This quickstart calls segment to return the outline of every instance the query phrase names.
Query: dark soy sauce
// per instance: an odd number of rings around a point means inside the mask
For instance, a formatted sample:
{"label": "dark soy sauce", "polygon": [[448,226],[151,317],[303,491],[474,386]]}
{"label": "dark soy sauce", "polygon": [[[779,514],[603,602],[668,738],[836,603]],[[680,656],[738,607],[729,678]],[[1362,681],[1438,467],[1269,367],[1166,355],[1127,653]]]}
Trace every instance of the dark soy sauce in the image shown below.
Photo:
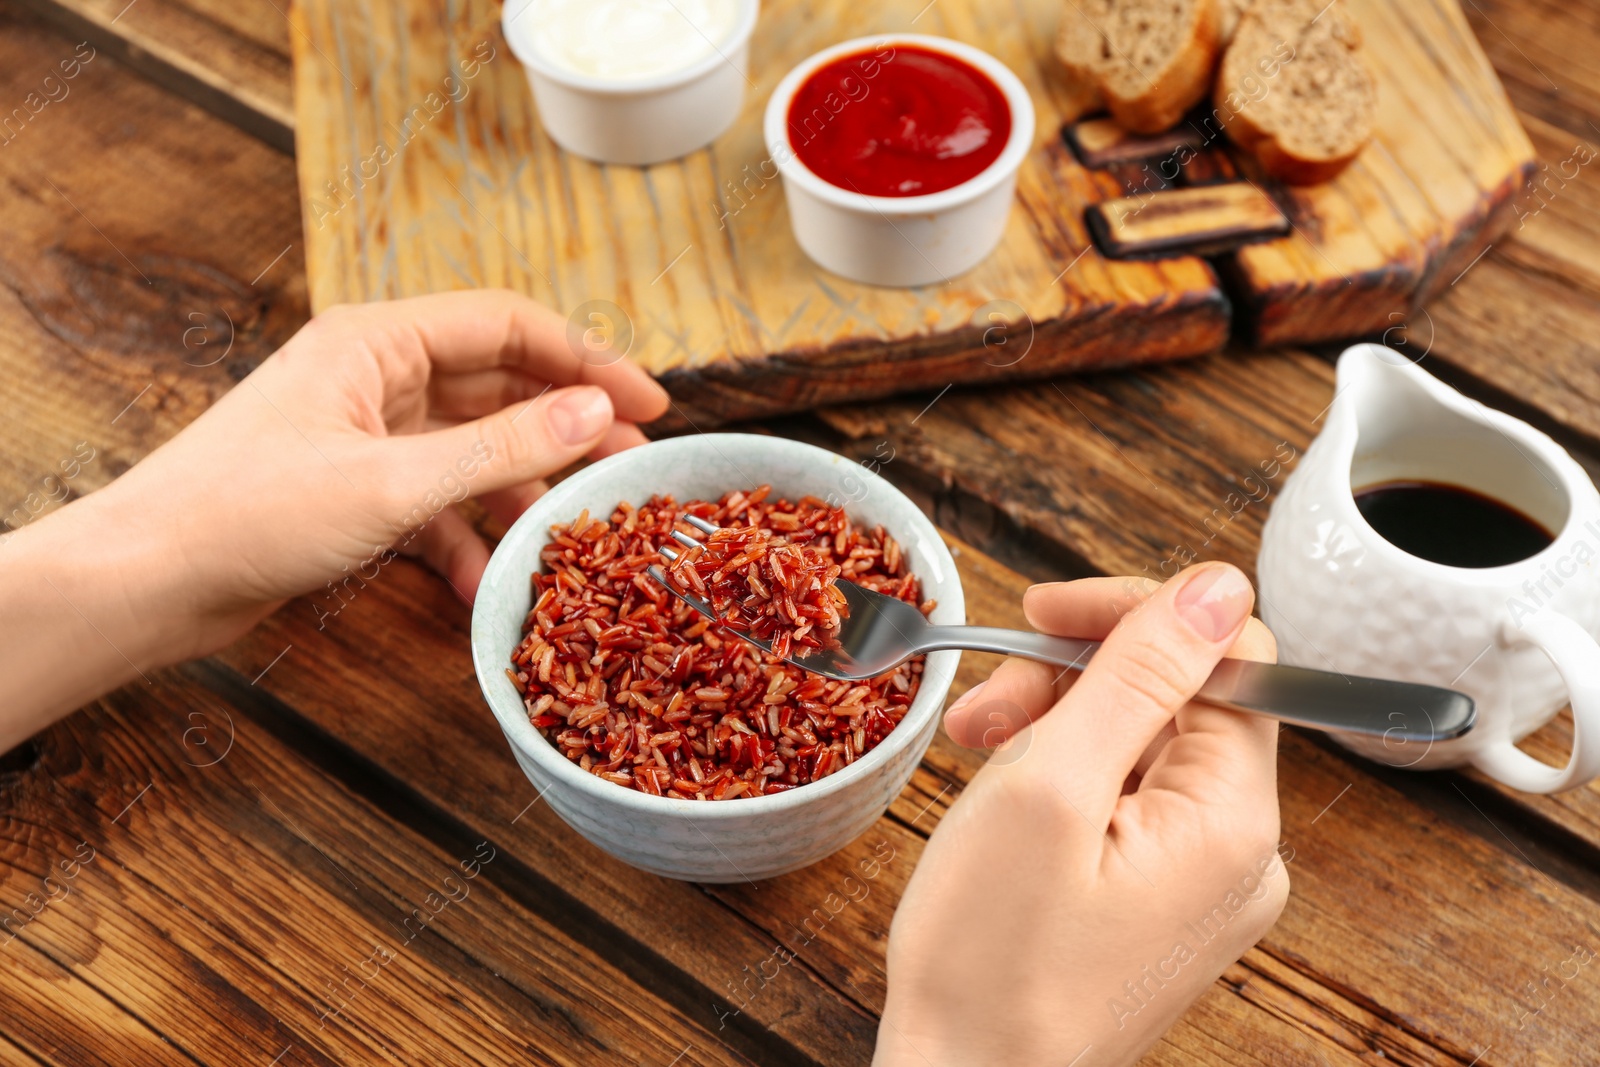
{"label": "dark soy sauce", "polygon": [[1355,493],[1355,501],[1363,517],[1382,537],[1409,554],[1443,565],[1467,568],[1485,568],[1510,564],[1529,558],[1551,544],[1555,537],[1531,518],[1499,500],[1462,487],[1426,481],[1392,481],[1365,488]]}

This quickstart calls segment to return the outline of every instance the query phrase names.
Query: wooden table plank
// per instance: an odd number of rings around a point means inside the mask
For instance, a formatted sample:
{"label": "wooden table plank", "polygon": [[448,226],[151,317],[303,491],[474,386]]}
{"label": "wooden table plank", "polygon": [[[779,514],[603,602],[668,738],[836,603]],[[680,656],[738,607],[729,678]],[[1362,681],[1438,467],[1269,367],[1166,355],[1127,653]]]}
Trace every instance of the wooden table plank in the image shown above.
{"label": "wooden table plank", "polygon": [[[1294,852],[1294,894],[1283,921],[1245,963],[1277,977],[1276,1014],[1307,1032],[1337,1034],[1336,1046],[1413,1050],[1417,1062],[1466,1063],[1489,1042],[1497,1047],[1481,1063],[1559,1063],[1582,1052],[1575,1036],[1519,1034],[1503,994],[1539,972],[1560,940],[1584,936],[1585,923],[1600,923],[1600,905],[1564,885],[1550,884],[1509,850],[1436,816],[1343,758],[1287,732],[1282,783],[1286,840]],[[242,679],[291,642],[295,648],[259,683],[438,802],[461,810],[463,819],[483,825],[506,820],[525,800],[520,774],[502,752],[506,742],[484,711],[460,648],[467,619],[435,582],[410,566],[388,572],[318,636],[311,607],[281,615],[224,657]],[[900,858],[920,847],[901,819],[890,817],[844,853],[783,879],[711,890],[752,924],[779,939],[815,971],[874,1009],[882,1002],[881,939],[904,876]],[[793,927],[881,841],[889,841],[897,858],[828,936],[804,942]],[[974,622],[1016,624],[1023,579],[986,560],[979,582],[970,546],[960,556]],[[364,726],[350,723],[347,695],[358,674],[388,717]],[[506,849],[547,848],[525,835],[571,836],[570,831],[535,808]],[[360,651],[382,642],[389,650],[381,677],[371,677],[359,661]],[[438,616],[438,635],[397,621],[407,607]],[[457,798],[451,787],[467,771],[491,777],[491,786]],[[1244,1034],[1263,1032],[1259,1015],[1235,1015],[1235,1043],[1250,1048]],[[449,746],[430,745],[423,735],[424,722],[443,728],[455,741]],[[933,768],[941,779],[965,780],[966,768],[944,763]],[[569,854],[589,854],[597,869],[615,865],[578,841]],[[937,806],[915,820],[917,836],[937,825]],[[460,673],[448,679],[430,664],[454,656]],[[1509,940],[1497,935],[1511,923],[1533,935]],[[1173,1038],[1187,1051],[1197,1039],[1185,1029]],[[1593,1006],[1573,1004],[1568,1020],[1587,1016]],[[623,882],[654,881],[618,868]],[[322,653],[317,643],[341,645],[339,653]]]}
{"label": "wooden table plank", "polygon": [[[298,714],[310,732],[295,746],[321,760],[325,773],[338,774],[348,761],[366,761],[464,824],[502,828],[507,851],[593,910],[592,925],[616,941],[632,939],[685,978],[685,993],[714,1025],[729,1008],[730,994],[774,949],[768,934],[693,886],[641,874],[592,848],[547,809],[505,750],[504,737],[482,703],[466,648],[468,615],[449,589],[412,567],[391,565],[323,626],[309,601],[297,601],[252,643],[234,646],[222,659],[234,673],[206,675],[221,696],[269,727],[278,728]],[[780,1040],[816,1063],[862,1062],[871,1048],[877,1024],[849,992],[827,984],[805,958],[785,968],[786,981],[768,986],[730,1026],[770,1030]],[[363,693],[359,706],[380,712],[350,715],[351,693]],[[247,684],[281,652],[287,653],[254,685]],[[377,647],[383,667],[374,671]],[[266,704],[266,693],[283,703]]]}
{"label": "wooden table plank", "polygon": [[163,1034],[126,1012],[106,991],[59,967],[46,956],[24,945],[11,945],[6,952],[5,964],[16,976],[3,986],[7,1002],[7,1033],[0,1036],[18,1050],[14,1061],[48,1065],[59,1063],[93,1063],[103,1059],[108,1044],[116,1048],[119,1063],[134,1067],[180,1062]]}
{"label": "wooden table plank", "polygon": [[[1187,533],[1196,522],[1203,523],[1224,498],[1230,479],[1223,471],[1236,460],[1252,458],[1257,445],[1272,445],[1274,440],[1290,440],[1299,448],[1305,437],[1292,438],[1293,427],[1312,417],[1330,391],[1326,368],[1316,361],[1292,355],[1287,357],[1258,357],[1262,362],[1250,364],[1255,370],[1244,377],[1211,378],[1208,371],[1194,380],[1194,389],[1206,402],[1191,400],[1174,404],[1168,412],[1171,383],[1165,378],[1166,373],[1102,376],[1094,380],[1100,384],[1078,394],[1077,383],[1058,383],[1072,395],[1086,417],[1106,431],[1104,436],[1094,429],[1061,437],[1063,451],[1081,448],[1088,461],[1073,468],[1072,476],[1059,478],[1034,477],[1038,471],[1030,471],[1022,492],[1016,489],[1016,476],[1010,473],[1016,465],[1045,466],[1037,452],[1018,445],[1026,441],[1027,433],[1012,427],[1017,415],[1028,425],[1043,425],[1033,413],[1040,406],[1030,394],[1036,390],[990,391],[988,413],[982,418],[943,427],[962,451],[971,450],[974,476],[958,483],[976,500],[982,479],[997,479],[991,498],[1046,542],[1057,547],[1062,568],[1106,566],[1109,560],[1116,570],[1124,568],[1118,561],[1161,562],[1160,552],[1180,540],[1174,526],[1180,519],[1189,523],[1178,528],[1182,537],[1203,538],[1203,533]],[[90,397],[95,411],[104,408],[104,421],[116,414],[121,396],[131,396],[141,383],[133,379],[143,376],[128,371],[156,370],[160,385],[143,399],[151,408],[136,407],[108,430],[119,443],[105,467],[91,467],[84,475],[84,486],[98,483],[89,479],[105,477],[144,453],[156,441],[165,436],[204,406],[230,379],[219,372],[209,379],[202,370],[177,367],[175,372],[157,364],[150,354],[158,348],[148,329],[127,329],[139,319],[171,315],[173,335],[181,340],[181,327],[186,326],[182,307],[168,308],[155,315],[128,316],[127,322],[91,321],[87,328],[79,318],[96,304],[112,308],[125,305],[129,289],[97,290],[79,297],[86,278],[99,282],[116,276],[112,253],[101,250],[103,261],[75,251],[79,261],[89,262],[36,277],[27,270],[33,263],[49,261],[37,254],[49,244],[41,237],[18,241],[16,253],[0,249],[0,261],[10,271],[6,279],[11,295],[0,296],[8,328],[2,334],[15,339],[0,355],[6,366],[26,368],[27,374],[7,376],[28,378],[32,372],[43,369],[46,373],[58,373],[49,359],[62,366],[52,388],[31,388],[27,382],[8,381],[4,387],[9,430],[13,411],[33,421],[27,423],[28,432],[17,431],[0,443],[7,457],[20,457],[25,471],[8,466],[0,474],[7,493],[19,499],[41,472],[49,469],[57,458],[51,448],[60,432],[52,421],[58,415],[68,420],[59,424],[75,434],[89,427],[87,422],[75,422],[72,407],[84,407],[82,400],[64,403],[62,397]],[[1398,1061],[1435,1062],[1424,1057],[1439,1054],[1424,1042],[1419,1050],[1415,1030],[1426,1030],[1440,1003],[1429,998],[1441,995],[1436,985],[1441,971],[1427,972],[1424,990],[1395,992],[1388,984],[1371,986],[1379,993],[1370,993],[1360,967],[1340,958],[1332,962],[1343,969],[1337,977],[1357,983],[1335,994],[1323,969],[1324,944],[1317,938],[1346,936],[1343,925],[1352,925],[1358,930],[1369,924],[1381,932],[1392,930],[1383,923],[1392,918],[1411,922],[1417,915],[1428,916],[1416,901],[1457,908],[1470,916],[1479,900],[1459,894],[1452,896],[1434,882],[1426,879],[1422,891],[1411,887],[1412,896],[1405,896],[1408,887],[1395,887],[1409,911],[1403,910],[1396,917],[1379,913],[1381,901],[1367,902],[1364,910],[1335,902],[1327,926],[1297,925],[1310,922],[1293,911],[1279,931],[1302,935],[1306,959],[1286,957],[1287,963],[1267,956],[1267,949],[1254,953],[1242,965],[1257,976],[1279,974],[1275,967],[1299,974],[1308,959],[1318,964],[1318,976],[1290,1001],[1305,1005],[1287,1012],[1297,1018],[1292,1033],[1333,1032],[1339,1046],[1363,1056],[1376,1045]],[[1374,799],[1355,808],[1355,821],[1379,836],[1390,834],[1397,819],[1412,824],[1415,836],[1430,847],[1445,839],[1450,849],[1440,854],[1455,866],[1444,866],[1438,855],[1429,862],[1441,864],[1427,879],[1469,876],[1480,880],[1475,888],[1494,897],[1509,895],[1515,901],[1527,892],[1526,882],[1507,878],[1505,852],[1493,850],[1481,857],[1476,851],[1482,841],[1462,833],[1450,823],[1433,820],[1415,802],[1401,799],[1397,803],[1394,792],[1381,784],[1371,787]],[[880,420],[884,434],[892,431],[899,442],[907,445],[888,473],[919,483],[924,489],[940,488],[945,475],[955,480],[962,472],[946,463],[954,447],[920,437],[903,429],[918,412],[910,407],[864,409],[861,422],[840,423],[837,413],[829,414],[834,424],[862,431],[861,441],[870,446],[881,439],[873,420]],[[1196,1012],[1170,1040],[1178,1042],[1157,1053],[1165,1062],[1250,1062],[1209,1059],[1216,1032],[1242,1041],[1260,1033],[1257,1015],[1228,1016],[1219,1029],[1213,1028],[1210,1012],[1215,1001],[1233,1006],[1244,998],[1227,991],[1216,991],[1202,1003],[1203,1011]],[[141,102],[156,109],[157,121],[147,123],[139,129],[141,138],[155,137],[163,154],[148,160],[167,169],[156,171],[162,182],[149,181],[134,196],[155,196],[158,214],[162,209],[161,183],[180,182],[172,201],[180,203],[183,197],[201,195],[202,185],[198,180],[182,185],[195,163],[184,158],[182,137],[163,134],[162,115],[186,116],[188,111],[154,94]],[[912,818],[919,818],[915,829],[927,829],[952,797],[947,794],[925,813],[921,811],[942,787],[941,783],[964,780],[976,764],[972,756],[941,742],[930,753],[929,767],[920,772],[915,784],[926,798],[909,807],[897,802],[899,831],[885,830],[915,845],[910,836],[901,837]],[[1543,964],[1559,962],[1564,956],[1529,959],[1527,956],[1496,957],[1499,962],[1472,976],[1471,989],[1486,988],[1497,981],[1512,996],[1523,983],[1536,979]],[[1346,892],[1353,877],[1350,871],[1372,872],[1373,857],[1351,856],[1348,870],[1339,870],[1336,878],[1320,871],[1308,884],[1301,871],[1313,869],[1291,867],[1296,876],[1296,900],[1309,894],[1314,905],[1338,892]],[[1253,537],[1262,507],[1252,504],[1227,524],[1214,544],[1217,554],[1246,561],[1253,554]],[[1285,757],[1295,761],[1290,766],[1299,769],[1302,761],[1318,773],[1307,779],[1314,784],[1325,779],[1331,788],[1339,785],[1339,774],[1347,775],[1349,763],[1320,749],[1291,741]],[[1167,494],[1127,473],[1106,479],[1105,471],[1123,463],[1122,452],[1149,469],[1149,473],[1165,486],[1171,474],[1191,480],[1200,487]],[[205,262],[194,250],[222,244],[218,237],[235,231],[222,227],[198,235],[192,245],[170,230],[156,232],[158,249],[178,246],[192,261]],[[245,353],[271,351],[269,337],[302,312],[285,309],[294,302],[270,303],[253,348],[246,346]],[[1466,957],[1484,940],[1495,940],[1496,934],[1462,928],[1446,928],[1451,943],[1439,942],[1429,948]],[[268,209],[254,201],[255,211],[245,211],[252,203],[248,197],[236,213],[230,208],[228,196],[207,198],[208,206],[224,212],[224,221],[240,227],[250,237],[249,215],[277,215],[282,207]],[[1582,898],[1572,901],[1573,894],[1562,886],[1538,902],[1540,917],[1553,908],[1581,918],[1588,914]],[[1305,785],[1286,791],[1286,827],[1290,816],[1304,821],[1319,812],[1313,806],[1318,798],[1307,795]],[[1580,999],[1559,1004],[1538,1025],[1580,1027],[1579,1014],[1589,1009]],[[1246,428],[1242,442],[1233,441],[1208,462],[1202,450],[1226,434],[1219,430],[1218,415],[1222,420],[1238,419]],[[75,145],[76,151],[98,160],[105,155],[114,124],[109,121],[94,136]],[[465,708],[476,698],[469,670],[449,679],[453,700]],[[408,591],[422,590],[418,597],[423,602],[431,589],[440,613],[450,609],[450,602],[430,579],[415,575]],[[1461,1030],[1451,1030],[1451,1062],[1468,1063],[1477,1048],[1454,1052],[1454,1043],[1465,1037],[1471,1020],[1446,1020]],[[40,229],[51,218],[58,227],[72,218],[57,205],[55,214],[40,210],[36,217],[40,221],[22,228],[25,231],[49,233]],[[1396,942],[1373,943],[1371,966],[1392,965]],[[318,714],[342,736],[350,724],[337,704]],[[1102,491],[1121,493],[1127,510],[1092,507]],[[265,232],[290,233],[293,241],[293,218],[263,219]],[[755,930],[749,936],[762,954],[728,961],[742,964],[763,958],[770,949]],[[1519,285],[1529,272],[1517,262],[1498,283]],[[221,272],[237,283],[253,274],[230,260]],[[1333,1015],[1342,1021],[1331,1027],[1320,1018],[1318,1005],[1330,1000],[1336,1005]],[[1490,254],[1461,285],[1462,294],[1474,283],[1479,268],[1497,263],[1499,251]],[[1284,1011],[1265,992],[1251,994],[1273,1015]],[[248,169],[246,162],[261,163],[239,152],[229,166],[237,165],[237,174]],[[491,758],[499,758],[502,770],[510,761],[504,759],[503,740],[493,755],[486,749],[484,767]],[[284,188],[284,185],[253,185],[239,177],[235,185],[253,191],[263,189]],[[1288,416],[1262,415],[1268,404],[1288,406]],[[416,603],[393,605],[395,616],[416,612]],[[1355,789],[1333,811],[1342,817],[1349,802],[1361,795]],[[839,970],[838,973],[862,976],[864,986],[871,967]],[[1190,420],[1199,419],[1202,440],[1191,442]],[[1503,352],[1493,347],[1494,332],[1485,327],[1486,353]],[[28,185],[34,204],[43,200],[38,180]],[[1143,447],[1143,434],[1159,431],[1162,434],[1149,449]],[[149,231],[138,227],[138,217],[130,215],[127,220],[136,232],[154,240]],[[115,84],[119,97],[123,92],[139,92],[137,83]],[[443,775],[451,769],[430,764],[424,765],[424,773]],[[875,928],[866,918],[853,928],[859,936]],[[1517,916],[1502,917],[1511,929],[1526,930],[1530,924],[1517,925]],[[959,391],[935,404],[933,413],[960,397]],[[1246,986],[1257,990],[1267,988],[1266,979],[1252,978]],[[1064,515],[1068,524],[1066,533],[1056,531],[1055,517]],[[253,649],[264,654],[253,664],[258,671],[273,649]],[[1541,935],[1562,931],[1541,921],[1537,928]],[[96,72],[91,64],[78,88],[94,85],[88,79]],[[1119,410],[1125,405],[1134,412],[1127,421],[1118,421]],[[1228,396],[1253,396],[1254,402],[1228,403]],[[568,841],[571,855],[581,855],[588,848]],[[364,679],[359,661],[343,668]],[[186,293],[211,291],[187,281]],[[271,242],[257,242],[268,259],[272,253]],[[1281,359],[1290,370],[1273,369],[1272,359]],[[1513,873],[1531,877],[1525,868],[1513,863]],[[1550,1055],[1572,1054],[1558,1043]],[[10,165],[8,158],[26,146],[18,144],[0,164]],[[1504,1062],[1518,1062],[1513,1044]],[[1063,455],[1051,453],[1048,462],[1063,463]],[[1488,1020],[1490,1030],[1504,1021],[1496,1016]],[[119,182],[132,182],[137,176],[118,174]],[[283,199],[292,204],[292,180]],[[860,1040],[841,1047],[860,1051]],[[774,1001],[785,992],[782,987],[773,988]],[[13,185],[27,176],[13,172]],[[1368,779],[1361,779],[1361,793],[1367,792]],[[294,253],[277,265],[280,270],[293,258]],[[1106,385],[1109,382],[1125,383],[1118,390]],[[1149,516],[1166,515],[1168,520],[1152,521]],[[806,1011],[806,998],[793,998]],[[1141,528],[1125,530],[1123,527],[1130,521]],[[1486,839],[1494,834],[1492,828],[1481,831]],[[1562,218],[1547,208],[1546,218]],[[1375,1025],[1361,1014],[1370,1013],[1377,1021]],[[1523,250],[1508,245],[1508,255]],[[835,968],[840,962],[830,958],[827,965]],[[75,200],[74,188],[62,187]],[[752,1005],[751,1014],[760,1009],[759,1001]],[[947,509],[953,497],[942,497]],[[1482,1062],[1496,1062],[1496,1056],[1488,1056]],[[61,123],[63,132],[75,123]],[[179,128],[177,118],[170,121],[173,128]],[[1568,795],[1582,798],[1588,791]],[[90,214],[101,209],[90,204]],[[347,705],[349,689],[342,690]],[[1581,1052],[1571,1062],[1581,1062]],[[1330,813],[1317,827],[1335,815]],[[835,956],[849,951],[833,950]],[[1511,1006],[1502,1000],[1502,1010]],[[932,412],[918,426],[932,418]],[[821,984],[821,977],[809,979]]]}
{"label": "wooden table plank", "polygon": [[1549,168],[1517,202],[1520,222],[1430,308],[1427,316],[1412,316],[1407,337],[1422,349],[1431,341],[1432,357],[1535,410],[1561,435],[1600,452],[1600,362],[1593,348],[1600,331],[1600,214],[1600,133],[1589,125],[1590,116],[1568,115],[1568,126],[1555,126],[1529,115],[1524,117],[1541,162]]}
{"label": "wooden table plank", "polygon": [[1465,15],[1518,110],[1553,123],[1568,125],[1576,118],[1600,116],[1600,67],[1595,61],[1594,42],[1600,38],[1600,27],[1588,5],[1563,3],[1558,0],[1473,0],[1463,5]]}
{"label": "wooden table plank", "polygon": [[144,76],[286,153],[294,151],[288,0],[249,0],[243,4],[222,0],[187,0],[183,3],[130,0],[17,0],[18,5],[50,21],[73,40],[87,40],[92,46],[130,65]]}
{"label": "wooden table plank", "polygon": [[[1432,345],[1435,359],[1501,395],[1518,396],[1550,414],[1556,424],[1600,442],[1592,359],[1585,358],[1582,339],[1596,335],[1600,319],[1592,284],[1576,289],[1564,282],[1574,274],[1594,278],[1600,270],[1593,243],[1576,237],[1592,231],[1594,215],[1572,203],[1566,211],[1544,209],[1525,191],[1517,205],[1518,212],[1539,211],[1535,234],[1516,227],[1455,286],[1444,279],[1440,298],[1426,313],[1389,319],[1414,346]],[[1511,4],[1502,0],[1470,0],[1461,6],[1547,165],[1562,163],[1579,141],[1600,144],[1588,122],[1600,120],[1600,69],[1590,60],[1600,46],[1600,31],[1576,4]],[[283,148],[293,119],[289,112],[289,31],[273,0],[231,8],[226,20],[209,1],[194,7],[164,8],[164,19],[201,11],[190,26],[169,32],[168,40],[182,42],[183,63],[205,68],[207,84],[231,85],[239,100],[271,98],[282,102]],[[109,24],[121,0],[26,0],[70,25],[93,16],[143,56],[150,42],[135,14]],[[232,62],[229,49],[207,39],[211,19],[238,24],[237,32],[278,55],[271,63]],[[1547,237],[1565,246],[1559,258],[1530,261],[1524,253]],[[1559,192],[1558,203],[1574,199],[1570,191],[1589,185],[1586,167]],[[1553,310],[1549,316],[1525,316],[1519,311],[1531,303]],[[1060,88],[1054,78],[1045,85],[1054,95]]]}
{"label": "wooden table plank", "polygon": [[[234,673],[216,679],[217,691],[227,700],[287,644],[292,650],[256,684],[284,702],[273,716],[300,715],[472,826],[504,825],[536,795],[507,752],[504,737],[483,706],[464,649],[467,614],[438,580],[409,564],[390,567],[319,634],[311,605],[297,602],[221,658]],[[819,1054],[818,1014],[828,1001],[804,984],[815,981],[875,1013],[883,1006],[883,948],[893,908],[935,819],[931,811],[911,825],[891,815],[844,851],[800,872],[750,885],[694,888],[633,871],[585,843],[542,805],[535,805],[505,838],[506,851],[543,870],[559,870],[573,892],[595,901],[603,919],[624,927],[639,923],[640,899],[677,911],[684,894],[709,893],[754,934],[754,947],[723,955],[696,935],[697,914],[688,908],[679,914],[680,934],[630,929],[697,977],[706,990],[708,1016],[730,1009],[728,983],[738,986],[780,942],[798,961],[748,1001],[748,1015],[785,1033],[797,1028],[796,1045]],[[1220,1064],[1277,1064],[1268,1049],[1306,1041],[1291,1021],[1232,995],[1210,1015],[1212,1028],[1227,1027],[1230,1051]],[[826,923],[803,926],[830,893],[841,895],[847,875],[867,891]],[[821,1063],[865,1063],[870,1057],[871,1025],[848,1043],[836,1042]],[[1201,1047],[1185,1021],[1172,1036],[1174,1064]],[[384,715],[350,715],[350,691],[357,683]],[[1014,615],[1019,578],[995,595]],[[861,861],[887,857],[873,880],[861,881]],[[365,659],[380,641],[385,669],[374,673]],[[1302,1010],[1307,1016],[1332,993],[1317,989]],[[941,739],[972,770],[982,761]],[[798,1028],[786,1017],[797,1000],[804,1015]],[[469,774],[479,785],[467,792],[455,785]],[[426,625],[407,624],[402,616],[434,620]],[[977,671],[963,669],[964,683],[977,680]],[[952,761],[938,768],[941,776],[951,774]],[[1268,1034],[1267,1050],[1251,1051]],[[1327,1063],[1356,1062],[1340,1056]],[[677,945],[681,937],[699,946]]]}
{"label": "wooden table plank", "polygon": [[[1107,373],[1055,380],[1036,388],[983,392],[951,392],[929,407],[929,397],[825,410],[820,414],[858,456],[889,447],[896,458],[882,469],[885,476],[930,490],[959,492],[996,509],[1011,523],[1065,553],[1064,567],[1168,577],[1189,558],[1220,558],[1249,567],[1269,499],[1315,430],[1314,423],[1332,396],[1332,370],[1324,361],[1302,353],[1229,353],[1221,357],[1147,369],[1136,375]],[[1245,478],[1262,484],[1246,493]]]}
{"label": "wooden table plank", "polygon": [[[750,1063],[704,1025],[667,1006],[556,923],[529,910],[500,888],[504,867],[496,843],[471,833],[446,844],[425,840],[368,801],[334,786],[316,768],[183,676],[161,675],[150,685],[133,685],[42,735],[40,762],[11,788],[0,899],[19,900],[65,859],[81,862],[77,878],[55,878],[68,892],[20,928],[10,950],[29,953],[34,966],[0,979],[9,1003],[13,986],[45,996],[69,974],[101,992],[112,1007],[201,1063],[264,1061],[292,1046],[298,1062],[438,1058],[507,1063],[537,1050],[552,1064],[660,1062]],[[116,1047],[86,1039],[96,1060],[118,1061]],[[61,1051],[44,1043],[30,1051],[62,1063]]]}
{"label": "wooden table plank", "polygon": [[[308,315],[292,161],[133,74],[106,54],[81,64],[70,95],[46,107],[0,155],[0,176],[7,190],[5,239],[0,246],[0,362],[13,371],[0,379],[0,451],[11,461],[0,466],[0,518],[15,529],[56,503],[104,484],[201,412],[297,329]],[[39,24],[0,12],[0,91],[20,100],[31,89],[35,57],[72,57],[74,44]],[[92,456],[64,479],[61,468],[81,442]]]}

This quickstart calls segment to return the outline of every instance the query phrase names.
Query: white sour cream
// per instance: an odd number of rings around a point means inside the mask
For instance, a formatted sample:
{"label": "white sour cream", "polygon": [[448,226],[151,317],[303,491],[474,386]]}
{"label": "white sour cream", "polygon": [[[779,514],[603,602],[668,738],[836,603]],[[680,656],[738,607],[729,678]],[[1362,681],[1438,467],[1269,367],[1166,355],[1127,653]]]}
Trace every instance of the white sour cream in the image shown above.
{"label": "white sour cream", "polygon": [[518,18],[527,20],[533,45],[540,57],[555,67],[576,74],[617,82],[643,81],[688,68],[718,50],[731,35],[739,14],[740,0],[532,0]]}

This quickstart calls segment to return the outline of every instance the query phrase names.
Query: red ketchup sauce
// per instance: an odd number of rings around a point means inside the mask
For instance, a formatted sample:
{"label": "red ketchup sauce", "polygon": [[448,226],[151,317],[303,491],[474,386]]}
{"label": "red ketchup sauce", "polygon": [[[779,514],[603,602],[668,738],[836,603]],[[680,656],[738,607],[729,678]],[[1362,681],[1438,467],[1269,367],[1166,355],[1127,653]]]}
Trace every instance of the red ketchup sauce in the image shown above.
{"label": "red ketchup sauce", "polygon": [[963,60],[921,47],[902,45],[846,55],[817,69],[802,84],[791,103],[787,119],[790,140],[800,161],[825,181],[840,188],[870,196],[897,197],[924,195],[954,187],[978,175],[997,159],[1009,138],[1013,118],[1004,94],[987,75]]}

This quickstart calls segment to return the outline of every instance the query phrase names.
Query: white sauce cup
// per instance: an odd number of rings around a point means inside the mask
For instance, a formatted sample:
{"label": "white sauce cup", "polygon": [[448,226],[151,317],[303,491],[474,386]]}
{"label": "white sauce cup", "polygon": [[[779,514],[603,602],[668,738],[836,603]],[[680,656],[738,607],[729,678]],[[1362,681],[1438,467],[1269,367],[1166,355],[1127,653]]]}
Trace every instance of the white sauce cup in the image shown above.
{"label": "white sauce cup", "polygon": [[592,77],[559,68],[540,55],[534,43],[538,28],[532,14],[524,14],[533,0],[508,0],[503,11],[502,29],[510,49],[525,68],[543,126],[552,139],[565,150],[600,163],[647,165],[678,158],[709,144],[733,124],[741,108],[746,85],[749,41],[759,12],[759,0],[742,0],[734,29],[725,41],[717,41],[711,53],[684,69],[644,80],[620,81]]}
{"label": "white sauce cup", "polygon": [[[853,280],[882,286],[911,287],[944,282],[972,268],[988,255],[1002,238],[1013,200],[1017,171],[1032,147],[1036,115],[1027,90],[1013,72],[993,56],[968,45],[941,37],[907,34],[890,34],[849,40],[816,53],[791,70],[772,93],[765,112],[764,140],[782,176],[792,228],[799,246],[822,268]],[[789,136],[788,115],[793,97],[814,71],[840,57],[885,47],[916,46],[960,59],[988,76],[1005,96],[1011,112],[1011,132],[1006,144],[992,165],[964,183],[934,193],[907,197],[870,196],[843,189],[824,180],[800,161]]]}

